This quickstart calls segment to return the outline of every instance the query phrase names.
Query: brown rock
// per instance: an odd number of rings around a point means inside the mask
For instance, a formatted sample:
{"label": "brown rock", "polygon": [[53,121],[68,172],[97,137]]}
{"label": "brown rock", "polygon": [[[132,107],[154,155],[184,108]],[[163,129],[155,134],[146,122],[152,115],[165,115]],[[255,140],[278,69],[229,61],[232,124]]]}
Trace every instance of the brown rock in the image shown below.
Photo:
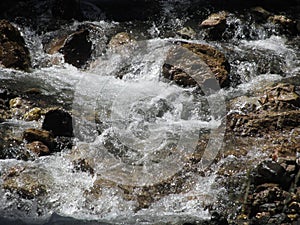
{"label": "brown rock", "polygon": [[31,199],[36,197],[45,195],[47,192],[46,182],[49,182],[49,179],[45,176],[44,175],[44,171],[41,171],[35,168],[31,169],[29,169],[22,167],[21,168],[17,167],[12,167],[7,173],[3,175],[3,188],[15,193],[18,193],[22,198]]}
{"label": "brown rock", "polygon": [[224,11],[223,11],[216,13],[212,14],[205,20],[201,22],[200,26],[206,29],[209,29],[207,30],[208,34],[208,37],[211,39],[218,39],[222,37],[222,33],[225,31],[226,27],[226,23],[227,13]]}
{"label": "brown rock", "polygon": [[44,144],[48,147],[50,151],[54,149],[56,144],[52,134],[48,131],[44,130],[40,130],[32,128],[25,130],[23,134],[23,138],[29,143],[38,141],[43,143]]}
{"label": "brown rock", "polygon": [[203,27],[208,27],[223,26],[226,24],[226,20],[227,14],[225,11],[221,11],[221,12],[211,14],[208,18],[201,22],[200,26]]}
{"label": "brown rock", "polygon": [[28,149],[32,152],[38,156],[50,155],[50,151],[48,147],[41,142],[39,141],[35,141],[33,142],[32,142],[26,145],[27,150]]}
{"label": "brown rock", "polygon": [[1,65],[8,68],[13,68],[28,71],[30,67],[30,59],[29,52],[25,44],[25,42],[19,31],[11,24],[8,21],[4,20],[0,20],[0,65]]}
{"label": "brown rock", "polygon": [[295,86],[290,84],[280,83],[273,87],[267,88],[264,92],[264,96],[261,97],[260,100],[261,105],[263,105],[265,110],[267,108],[273,110],[285,110],[291,108],[300,107],[300,97],[295,91]]}
{"label": "brown rock", "polygon": [[[185,68],[180,68],[180,65],[172,65],[166,62],[163,66],[163,76],[168,79],[173,80],[179,85],[184,86],[193,86],[200,85],[212,83],[211,87],[212,86],[218,89],[218,84],[221,87],[226,87],[230,84],[229,78],[230,66],[223,53],[222,53],[213,47],[208,45],[191,43],[181,42],[181,46],[186,49],[193,53],[193,59],[190,59],[191,61],[196,60],[199,56],[199,62],[195,62],[194,65],[203,66],[203,71],[207,70],[207,74],[188,74]],[[171,51],[167,59],[169,62],[176,61],[176,51],[174,55]],[[194,62],[191,62],[187,67],[191,67]],[[212,73],[215,77],[215,79],[211,74]],[[217,79],[218,83],[214,80]]]}
{"label": "brown rock", "polygon": [[135,40],[126,32],[119,32],[121,33],[117,33],[115,36],[114,35],[111,39],[108,45],[109,48],[114,48],[119,47],[121,46],[130,44],[135,43]]}

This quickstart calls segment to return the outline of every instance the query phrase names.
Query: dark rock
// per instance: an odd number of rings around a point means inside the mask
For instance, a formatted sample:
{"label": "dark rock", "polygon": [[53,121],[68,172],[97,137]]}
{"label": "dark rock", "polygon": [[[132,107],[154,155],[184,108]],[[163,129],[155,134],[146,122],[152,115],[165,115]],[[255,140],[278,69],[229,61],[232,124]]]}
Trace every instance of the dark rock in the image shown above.
{"label": "dark rock", "polygon": [[19,31],[12,24],[5,20],[0,20],[0,61],[2,66],[9,68],[13,68],[28,71],[30,67],[30,57],[29,52],[25,44],[25,42]]}
{"label": "dark rock", "polygon": [[271,12],[270,12],[259,6],[252,8],[251,10],[253,14],[254,15],[256,20],[259,22],[265,22],[263,21],[267,20],[268,17],[271,16]]}
{"label": "dark rock", "polygon": [[26,130],[25,130],[23,134],[23,138],[28,142],[30,143],[38,141],[41,142],[46,145],[49,149],[51,152],[56,147],[56,143],[53,137],[51,132],[44,130],[40,130],[31,128]]}
{"label": "dark rock", "polygon": [[259,185],[265,183],[274,183],[278,184],[285,189],[289,189],[292,179],[291,177],[287,175],[287,173],[283,167],[278,163],[273,161],[264,161],[260,164],[253,170],[252,175],[252,181],[255,185]]}
{"label": "dark rock", "polygon": [[63,110],[57,109],[56,109],[48,111],[45,115],[45,117],[42,125],[42,129],[49,131],[51,131],[54,136],[59,136],[72,137],[73,135],[72,117],[69,113]]}
{"label": "dark rock", "polygon": [[226,218],[222,215],[217,212],[213,212],[211,216],[211,224],[214,225],[227,225],[229,224]]}
{"label": "dark rock", "polygon": [[66,62],[73,65],[74,66],[79,68],[85,65],[86,63],[90,58],[92,50],[92,43],[89,39],[89,31],[87,30],[81,30],[72,34],[66,39],[62,48],[60,48],[60,53],[61,51],[64,55],[65,62]]}
{"label": "dark rock", "polygon": [[295,34],[299,33],[297,27],[297,23],[296,21],[286,17],[287,16],[281,15],[273,15],[268,18],[269,21],[280,26],[282,32],[284,33],[291,34]]}
{"label": "dark rock", "polygon": [[[163,76],[169,80],[173,80],[179,85],[184,86],[195,86],[199,85],[212,87],[212,89],[218,89],[218,87],[228,87],[230,82],[229,79],[230,66],[223,53],[222,53],[213,47],[208,45],[191,43],[181,42],[181,46],[186,49],[194,53],[193,58],[199,57],[199,64],[196,61],[195,65],[202,65],[200,62],[204,62],[208,68],[203,68],[204,71],[208,70],[206,74],[189,74],[184,70],[187,68],[180,68],[180,65],[172,65],[171,63],[175,61],[176,63],[176,52],[174,53],[170,52],[167,58],[167,62],[163,66]],[[186,66],[191,66],[190,64]],[[205,67],[205,65],[202,66]]]}
{"label": "dark rock", "polygon": [[268,224],[281,224],[287,220],[287,216],[283,213],[279,214],[277,214],[273,216],[269,219]]}

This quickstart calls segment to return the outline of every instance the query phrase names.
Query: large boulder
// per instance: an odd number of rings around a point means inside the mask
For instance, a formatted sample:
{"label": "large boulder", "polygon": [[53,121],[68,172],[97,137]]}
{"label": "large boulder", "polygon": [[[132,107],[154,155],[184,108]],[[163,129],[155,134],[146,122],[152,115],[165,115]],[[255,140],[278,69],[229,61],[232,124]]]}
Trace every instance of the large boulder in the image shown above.
{"label": "large boulder", "polygon": [[[217,80],[218,84],[212,84],[217,87],[219,83],[220,88],[228,87],[230,82],[229,78],[230,66],[224,54],[215,48],[209,45],[183,42],[178,43],[185,49],[195,54],[188,54],[192,56],[190,60],[197,60],[195,63],[191,62],[189,66],[193,65],[201,65],[205,64],[203,70],[208,70],[208,74],[188,74],[188,71],[186,71],[186,68],[182,68],[176,64],[172,65],[173,57],[176,62],[176,55],[171,52],[167,58],[167,62],[163,66],[163,76],[168,79],[173,80],[177,84],[184,87],[189,86],[193,87],[194,86],[201,85],[205,83],[214,82]],[[213,76],[210,75],[213,74]]]}
{"label": "large boulder", "polygon": [[17,28],[15,27],[9,22],[5,20],[0,20],[0,65],[1,65],[7,68],[13,68],[28,71],[30,67],[30,56],[24,40]]}

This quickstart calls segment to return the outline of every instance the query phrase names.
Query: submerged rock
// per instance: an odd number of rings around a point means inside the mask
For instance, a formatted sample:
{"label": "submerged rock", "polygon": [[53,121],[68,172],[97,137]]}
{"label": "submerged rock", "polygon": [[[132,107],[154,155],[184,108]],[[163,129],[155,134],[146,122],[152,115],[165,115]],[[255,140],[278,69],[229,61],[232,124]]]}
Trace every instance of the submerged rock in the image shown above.
{"label": "submerged rock", "polygon": [[7,68],[11,68],[23,70],[28,71],[30,67],[30,57],[29,52],[25,44],[25,42],[19,31],[9,22],[5,20],[0,20],[0,65],[1,65]]}
{"label": "submerged rock", "polygon": [[9,190],[10,192],[19,194],[22,198],[28,199],[32,199],[39,196],[44,196],[47,192],[47,183],[49,183],[49,179],[47,177],[45,173],[45,171],[35,168],[17,167],[12,167],[6,173],[2,175],[3,181],[3,188]]}
{"label": "submerged rock", "polygon": [[55,136],[59,136],[72,137],[73,135],[73,131],[72,116],[67,112],[63,110],[59,109],[52,109],[54,110],[49,110],[45,115],[45,117],[42,125],[42,129],[49,131]]}

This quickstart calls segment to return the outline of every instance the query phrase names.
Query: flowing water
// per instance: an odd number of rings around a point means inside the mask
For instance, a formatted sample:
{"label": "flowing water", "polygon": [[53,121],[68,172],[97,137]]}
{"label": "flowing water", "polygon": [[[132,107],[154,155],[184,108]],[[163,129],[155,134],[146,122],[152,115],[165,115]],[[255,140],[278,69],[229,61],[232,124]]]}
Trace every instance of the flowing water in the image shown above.
{"label": "flowing water", "polygon": [[[75,136],[72,149],[68,149],[46,156],[27,161],[12,159],[0,159],[0,175],[6,174],[10,168],[23,168],[22,177],[28,175],[33,179],[46,186],[47,192],[44,196],[28,199],[0,188],[0,213],[2,217],[19,218],[31,224],[44,223],[51,217],[49,224],[76,224],[76,220],[72,220],[67,217],[83,220],[108,222],[116,224],[180,224],[184,221],[201,221],[211,218],[207,207],[217,202],[217,197],[223,190],[216,181],[215,169],[218,165],[210,164],[221,149],[225,130],[224,124],[226,101],[236,97],[249,94],[285,77],[299,76],[299,49],[293,47],[287,38],[272,31],[261,28],[249,30],[257,32],[254,38],[243,38],[243,23],[232,16],[228,22],[236,25],[241,30],[236,30],[231,40],[209,43],[224,51],[231,65],[232,87],[212,93],[200,93],[194,88],[183,88],[165,81],[161,76],[161,69],[170,51],[174,48],[173,42],[179,38],[171,38],[166,35],[168,29],[181,27],[189,18],[171,18],[166,16],[164,21],[149,23],[140,29],[129,23],[125,25],[143,38],[129,48],[120,48],[102,53],[101,48],[108,38],[104,35],[120,25],[114,22],[76,22],[66,29],[73,29],[80,25],[93,23],[104,36],[99,37],[95,33],[91,38],[94,45],[94,59],[89,68],[78,69],[64,62],[61,54],[49,55],[43,52],[42,40],[51,33],[40,35],[25,27],[20,27],[31,53],[34,68],[32,72],[28,73],[0,68],[0,84],[4,87],[22,92],[31,88],[38,88],[50,105],[62,106],[72,112]],[[186,175],[188,187],[161,196],[147,207],[140,209],[135,198],[127,199],[118,187],[104,187],[98,197],[88,195],[96,180],[102,179],[110,181],[119,185],[141,187],[155,185],[175,176],[186,167],[188,156],[194,152],[199,138],[208,133],[210,137],[200,167]],[[8,130],[16,136],[21,136],[25,128],[40,127],[40,122],[29,122],[13,119],[0,124],[1,130]],[[73,160],[86,158],[95,170],[93,174],[75,170]],[[274,59],[276,68],[263,70],[261,64],[273,56],[279,57]],[[196,73],[208,69],[200,62],[189,72]],[[166,15],[172,14],[175,3],[170,5],[166,3],[164,7]],[[205,43],[200,32],[192,43]],[[252,55],[265,56],[260,63],[254,60]],[[185,53],[178,63],[184,63],[184,57],[193,58],[189,53]],[[115,77],[122,72],[122,80]],[[177,179],[185,179],[183,175]],[[4,181],[0,179],[0,186]]]}

